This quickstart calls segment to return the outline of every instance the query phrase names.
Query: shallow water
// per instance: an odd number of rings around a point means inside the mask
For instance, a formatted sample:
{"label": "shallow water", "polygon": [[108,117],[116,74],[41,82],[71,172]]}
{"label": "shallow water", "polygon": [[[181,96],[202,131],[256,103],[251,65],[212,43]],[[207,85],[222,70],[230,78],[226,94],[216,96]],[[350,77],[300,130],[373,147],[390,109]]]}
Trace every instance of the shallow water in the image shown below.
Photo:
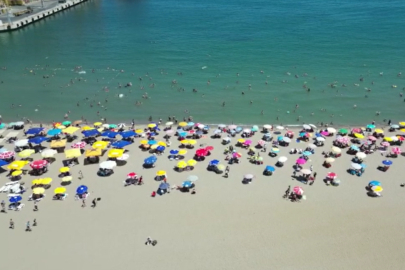
{"label": "shallow water", "polygon": [[[304,122],[332,122],[336,124],[357,124],[386,119],[402,120],[404,100],[400,93],[405,85],[404,76],[396,76],[402,71],[404,59],[403,49],[405,25],[401,23],[405,5],[404,1],[367,1],[357,0],[328,3],[319,0],[271,2],[261,0],[251,1],[208,0],[203,2],[194,0],[117,1],[99,0],[86,3],[18,31],[0,35],[0,66],[6,66],[8,70],[0,70],[1,89],[0,112],[6,122],[25,117],[37,122],[59,120],[69,111],[71,120],[83,117],[89,120],[97,120],[104,117],[109,121],[144,122],[151,116],[155,119],[174,115],[180,118],[190,115],[200,122],[269,123],[297,124]],[[117,87],[132,81],[133,87]],[[150,99],[141,98],[145,91]],[[136,101],[144,102],[139,106],[135,106]],[[80,70],[74,70],[75,66],[83,66]],[[329,85],[336,81],[335,89]],[[311,89],[309,94],[303,85]],[[380,116],[375,115],[376,111],[382,112]],[[300,107],[294,112],[296,103]],[[97,106],[98,101],[105,107]]]}

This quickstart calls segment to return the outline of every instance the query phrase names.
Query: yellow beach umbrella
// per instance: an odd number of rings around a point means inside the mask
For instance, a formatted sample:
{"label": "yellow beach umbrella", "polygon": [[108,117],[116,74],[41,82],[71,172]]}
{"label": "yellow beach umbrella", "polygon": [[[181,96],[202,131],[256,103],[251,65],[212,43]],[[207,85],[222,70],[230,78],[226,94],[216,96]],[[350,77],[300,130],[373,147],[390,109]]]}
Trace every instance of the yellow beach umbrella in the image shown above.
{"label": "yellow beach umbrella", "polygon": [[225,165],[220,164],[216,166],[218,167],[217,168],[220,170],[224,170],[225,169]]}
{"label": "yellow beach umbrella", "polygon": [[358,133],[354,133],[354,135],[356,138],[363,139],[364,137],[364,135]]}
{"label": "yellow beach umbrella", "polygon": [[382,190],[384,189],[380,186],[373,186],[372,189],[373,191],[378,192],[384,191]]}
{"label": "yellow beach umbrella", "polygon": [[165,142],[161,141],[160,140],[157,144],[160,146],[168,147],[167,146],[167,144]]}
{"label": "yellow beach umbrella", "polygon": [[79,130],[79,129],[80,128],[71,126],[67,128],[62,130],[62,132],[68,134],[72,134]]}
{"label": "yellow beach umbrella", "polygon": [[71,182],[72,180],[72,176],[67,176],[62,178],[62,182]]}
{"label": "yellow beach umbrella", "polygon": [[22,158],[26,158],[30,156],[35,153],[35,150],[30,149],[26,149],[24,150],[19,153],[18,152],[18,156]]}
{"label": "yellow beach umbrella", "polygon": [[156,124],[152,123],[150,124],[148,124],[148,128],[155,128],[156,126]]}
{"label": "yellow beach umbrella", "polygon": [[14,161],[7,166],[8,169],[11,170],[21,170],[27,163],[28,165],[28,161],[24,161],[18,160],[19,161]]}
{"label": "yellow beach umbrella", "polygon": [[148,144],[148,140],[141,140],[140,143],[141,145]]}
{"label": "yellow beach umbrella", "polygon": [[392,141],[394,140],[390,137],[384,137],[384,140],[388,142]]}
{"label": "yellow beach umbrella", "polygon": [[101,149],[97,148],[98,149],[90,149],[86,150],[85,155],[87,157],[94,157],[101,156],[102,154],[102,153]]}
{"label": "yellow beach umbrella", "polygon": [[140,134],[144,132],[145,131],[141,129],[137,129],[136,131],[135,129],[135,133]]}
{"label": "yellow beach umbrella", "polygon": [[405,126],[405,122],[399,122],[400,127],[401,126]]}
{"label": "yellow beach umbrella", "polygon": [[188,167],[189,166],[195,166],[197,163],[197,161],[193,159],[189,160],[187,162]]}
{"label": "yellow beach umbrella", "polygon": [[198,142],[195,140],[190,140],[187,142],[191,145],[194,145]]}
{"label": "yellow beach umbrella", "polygon": [[93,130],[94,128],[93,127],[85,126],[80,129],[83,131]]}
{"label": "yellow beach umbrella", "polygon": [[68,167],[62,167],[61,169],[60,167],[60,172],[63,173],[69,172],[70,170],[70,168]]}
{"label": "yellow beach umbrella", "polygon": [[179,149],[178,155],[182,155],[182,156],[186,154],[187,154],[187,150],[183,149],[181,149],[180,151]]}
{"label": "yellow beach umbrella", "polygon": [[102,150],[106,148],[107,148],[108,144],[108,142],[104,141],[95,141],[97,142],[93,143],[92,147],[96,149],[100,149]]}
{"label": "yellow beach umbrella", "polygon": [[187,140],[183,140],[179,142],[182,144],[187,144],[190,142]]}
{"label": "yellow beach umbrella", "polygon": [[32,185],[41,185],[42,183],[42,179],[35,179],[32,181]]}
{"label": "yellow beach umbrella", "polygon": [[51,141],[50,148],[58,148],[65,147],[66,145],[67,140],[63,139],[64,140],[55,140]]}
{"label": "yellow beach umbrella", "polygon": [[385,132],[381,129],[375,129],[374,131],[376,132],[374,133],[381,134]]}
{"label": "yellow beach umbrella", "polygon": [[405,133],[405,129],[400,129],[400,131]]}
{"label": "yellow beach umbrella", "polygon": [[111,158],[118,158],[122,156],[124,152],[124,149],[111,149],[108,153],[108,157]]}
{"label": "yellow beach umbrella", "polygon": [[187,167],[187,163],[185,161],[181,161],[177,163],[177,167],[183,169],[181,168],[186,168]]}
{"label": "yellow beach umbrella", "polygon": [[22,174],[22,171],[20,170],[16,170],[18,171],[15,171],[11,174],[13,177],[18,176]]}
{"label": "yellow beach umbrella", "polygon": [[33,194],[43,194],[45,191],[45,189],[40,187],[36,188],[33,189]]}
{"label": "yellow beach umbrella", "polygon": [[66,128],[66,126],[62,125],[57,126],[58,129],[62,129],[61,130]]}
{"label": "yellow beach umbrella", "polygon": [[62,187],[59,187],[55,189],[54,192],[56,194],[64,194],[66,192],[66,188]]}
{"label": "yellow beach umbrella", "polygon": [[187,123],[185,122],[180,122],[178,125],[178,126],[183,127],[187,126]]}
{"label": "yellow beach umbrella", "polygon": [[100,122],[95,122],[93,125],[96,127],[100,126],[103,124]]}
{"label": "yellow beach umbrella", "polygon": [[45,178],[41,179],[41,183],[44,185],[49,185],[53,180],[54,179],[47,177],[49,178]]}
{"label": "yellow beach umbrella", "polygon": [[67,159],[69,159],[76,158],[81,156],[81,150],[79,149],[67,149],[69,150],[65,150],[65,155]]}
{"label": "yellow beach umbrella", "polygon": [[245,139],[238,139],[239,144],[240,143],[244,143],[245,141]]}
{"label": "yellow beach umbrella", "polygon": [[155,144],[150,146],[151,149],[155,149],[159,147],[159,145]]}
{"label": "yellow beach umbrella", "polygon": [[156,175],[158,176],[162,176],[166,175],[166,171],[162,170],[158,170],[160,171],[157,171]]}

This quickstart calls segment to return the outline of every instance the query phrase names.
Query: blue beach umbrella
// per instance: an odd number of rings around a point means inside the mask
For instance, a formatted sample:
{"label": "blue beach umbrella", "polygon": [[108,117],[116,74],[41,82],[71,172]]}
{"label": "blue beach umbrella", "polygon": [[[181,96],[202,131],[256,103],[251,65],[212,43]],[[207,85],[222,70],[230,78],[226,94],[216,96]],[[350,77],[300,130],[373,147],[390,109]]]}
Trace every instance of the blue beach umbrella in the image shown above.
{"label": "blue beach umbrella", "polygon": [[61,129],[52,129],[48,131],[47,134],[47,135],[51,136],[55,136],[63,132],[62,131]]}
{"label": "blue beach umbrella", "polygon": [[0,166],[8,165],[9,163],[3,160],[0,160]]}
{"label": "blue beach umbrella", "polygon": [[375,127],[375,125],[371,124],[367,125],[366,127],[370,129],[374,129]]}
{"label": "blue beach umbrella", "polygon": [[165,182],[163,182],[159,185],[158,189],[165,190],[170,188],[170,184]]}
{"label": "blue beach umbrella", "polygon": [[82,185],[78,187],[76,191],[77,194],[84,194],[86,191],[87,193],[88,187],[84,185]]}
{"label": "blue beach umbrella", "polygon": [[302,154],[306,156],[308,156],[312,155],[312,153],[308,151],[304,151]]}
{"label": "blue beach umbrella", "polygon": [[29,143],[40,144],[43,142],[48,140],[48,138],[44,137],[34,137],[36,138],[29,139],[28,143],[29,141]]}
{"label": "blue beach umbrella", "polygon": [[187,125],[190,126],[194,126],[196,124],[193,122],[188,122]]}
{"label": "blue beach umbrella", "polygon": [[124,138],[128,138],[134,136],[135,136],[138,134],[132,130],[128,130],[130,131],[121,132],[120,135]]}
{"label": "blue beach umbrella", "polygon": [[149,165],[153,164],[157,161],[157,157],[153,156],[149,156],[151,157],[146,158],[144,161],[145,164]]}
{"label": "blue beach umbrella", "polygon": [[267,171],[274,172],[275,170],[276,169],[272,166],[266,166],[265,170]]}
{"label": "blue beach umbrella", "polygon": [[277,153],[281,150],[278,148],[273,148],[272,147],[271,152],[276,153]]}
{"label": "blue beach umbrella", "polygon": [[382,163],[387,166],[389,166],[393,164],[393,162],[389,160],[383,160]]}
{"label": "blue beach umbrella", "polygon": [[371,186],[381,186],[381,183],[379,181],[373,180],[374,181],[370,181],[369,184]]}
{"label": "blue beach umbrella", "polygon": [[115,138],[117,134],[118,135],[119,133],[118,132],[110,131],[106,131],[101,134],[101,135],[105,137],[111,138]]}
{"label": "blue beach umbrella", "polygon": [[111,147],[118,148],[124,148],[126,146],[131,144],[131,142],[125,141],[118,141],[116,142],[115,142],[111,144],[113,146]]}
{"label": "blue beach umbrella", "polygon": [[300,135],[298,136],[302,137],[306,135],[308,133],[304,132],[302,132],[298,134]]}
{"label": "blue beach umbrella", "polygon": [[192,187],[193,183],[194,182],[188,181],[184,181],[182,184],[183,187],[188,188]]}
{"label": "blue beach umbrella", "polygon": [[0,129],[1,129],[5,128],[5,124],[3,123],[0,124]]}
{"label": "blue beach umbrella", "polygon": [[242,127],[240,127],[238,126],[235,130],[237,133],[242,131]]}
{"label": "blue beach umbrella", "polygon": [[148,136],[155,136],[157,134],[153,132],[152,132],[148,134],[150,135]]}
{"label": "blue beach umbrella", "polygon": [[39,134],[43,129],[44,131],[44,128],[29,128],[31,129],[27,130],[26,134],[31,135],[35,135]]}
{"label": "blue beach umbrella", "polygon": [[284,136],[283,138],[283,136],[278,136],[277,139],[279,141],[283,141]]}
{"label": "blue beach umbrella", "polygon": [[14,203],[18,202],[22,200],[22,197],[20,196],[12,196],[14,197],[10,197],[9,201],[10,203]]}
{"label": "blue beach umbrella", "polygon": [[156,150],[161,152],[165,150],[165,147],[163,146],[158,146],[156,149]]}
{"label": "blue beach umbrella", "polygon": [[359,165],[364,169],[368,166],[367,165],[363,163]]}
{"label": "blue beach umbrella", "polygon": [[219,160],[213,160],[211,161],[210,161],[209,165],[214,166],[218,165],[219,164]]}
{"label": "blue beach umbrella", "polygon": [[95,135],[100,135],[100,132],[98,130],[94,129],[92,130],[84,131],[82,132],[83,134],[86,138],[88,137],[97,136]]}
{"label": "blue beach umbrella", "polygon": [[354,145],[353,144],[350,148],[353,150],[358,151],[360,150],[358,146]]}
{"label": "blue beach umbrella", "polygon": [[257,127],[256,125],[252,127],[251,130],[252,131],[257,132],[259,130],[258,125]]}
{"label": "blue beach umbrella", "polygon": [[157,141],[153,140],[149,140],[148,143],[149,145],[153,145],[157,143]]}
{"label": "blue beach umbrella", "polygon": [[315,133],[315,136],[318,137],[323,137],[322,134],[319,133]]}
{"label": "blue beach umbrella", "polygon": [[176,150],[172,149],[174,150],[170,150],[170,154],[172,155],[176,155],[180,152],[177,150]]}
{"label": "blue beach umbrella", "polygon": [[203,135],[203,132],[200,130],[199,130],[195,133],[198,135]]}
{"label": "blue beach umbrella", "polygon": [[178,132],[178,133],[180,137],[184,137],[187,136],[187,132],[181,131],[182,132]]}

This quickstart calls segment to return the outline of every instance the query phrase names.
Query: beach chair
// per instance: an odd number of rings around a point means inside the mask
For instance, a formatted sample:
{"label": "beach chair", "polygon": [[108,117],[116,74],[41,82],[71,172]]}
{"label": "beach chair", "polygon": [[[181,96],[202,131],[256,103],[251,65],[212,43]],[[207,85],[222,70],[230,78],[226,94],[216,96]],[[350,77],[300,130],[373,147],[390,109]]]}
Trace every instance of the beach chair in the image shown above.
{"label": "beach chair", "polygon": [[22,203],[18,205],[15,209],[15,211],[20,211],[25,205],[26,204],[22,204]]}

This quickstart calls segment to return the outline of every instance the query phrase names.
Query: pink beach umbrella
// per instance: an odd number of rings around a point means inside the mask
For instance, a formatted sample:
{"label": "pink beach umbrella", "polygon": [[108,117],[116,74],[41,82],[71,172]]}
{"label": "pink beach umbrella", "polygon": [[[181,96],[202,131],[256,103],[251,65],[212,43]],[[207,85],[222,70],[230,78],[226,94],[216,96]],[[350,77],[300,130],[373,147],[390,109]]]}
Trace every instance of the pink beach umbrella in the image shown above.
{"label": "pink beach umbrella", "polygon": [[392,152],[395,154],[401,154],[402,151],[401,150],[399,147],[394,147],[393,149],[392,147]]}
{"label": "pink beach umbrella", "polygon": [[349,142],[349,138],[347,137],[340,136],[342,137],[338,137],[337,140],[338,142],[346,144]]}
{"label": "pink beach umbrella", "polygon": [[35,160],[37,161],[33,161],[30,165],[33,169],[41,169],[45,167],[48,163],[48,161],[44,160]]}
{"label": "pink beach umbrella", "polygon": [[127,178],[133,179],[138,175],[134,172],[129,173],[127,174]]}
{"label": "pink beach umbrella", "polygon": [[251,140],[247,140],[243,143],[246,145],[251,145],[252,143],[252,141]]}
{"label": "pink beach umbrella", "polygon": [[321,135],[326,136],[330,135],[328,134],[330,133],[326,131],[322,131],[321,134]]}
{"label": "pink beach umbrella", "polygon": [[352,133],[362,133],[362,132],[361,128],[353,128],[352,131]]}
{"label": "pink beach umbrella", "polygon": [[391,145],[387,142],[385,141],[380,144],[385,147],[387,147]]}
{"label": "pink beach umbrella", "polygon": [[304,192],[304,191],[300,186],[296,186],[293,188],[293,192],[298,195],[302,195]]}
{"label": "pink beach umbrella", "polygon": [[372,141],[376,141],[378,139],[376,137],[372,136],[368,136],[368,140]]}
{"label": "pink beach umbrella", "polygon": [[205,150],[208,151],[213,151],[214,149],[214,147],[212,146],[209,146],[205,147]]}
{"label": "pink beach umbrella", "polygon": [[261,147],[262,146],[266,143],[264,140],[259,140],[258,143]]}
{"label": "pink beach umbrella", "polygon": [[242,155],[239,153],[233,153],[233,157],[236,158],[240,158]]}
{"label": "pink beach umbrella", "polygon": [[0,159],[8,159],[14,156],[15,154],[16,153],[9,151],[5,151],[7,152],[0,153]]}
{"label": "pink beach umbrella", "polygon": [[231,130],[235,129],[238,127],[235,125],[230,125],[227,127]]}
{"label": "pink beach umbrella", "polygon": [[296,164],[302,165],[306,163],[306,160],[301,158],[300,158],[296,160]]}
{"label": "pink beach umbrella", "polygon": [[195,129],[194,131],[193,129],[188,132],[190,134],[194,134],[195,133]]}
{"label": "pink beach umbrella", "polygon": [[82,141],[81,142],[77,142],[71,145],[73,146],[70,147],[74,148],[78,148],[82,149],[86,146],[86,142]]}
{"label": "pink beach umbrella", "polygon": [[335,179],[337,176],[337,174],[332,172],[329,172],[327,175],[327,177],[331,179]]}

